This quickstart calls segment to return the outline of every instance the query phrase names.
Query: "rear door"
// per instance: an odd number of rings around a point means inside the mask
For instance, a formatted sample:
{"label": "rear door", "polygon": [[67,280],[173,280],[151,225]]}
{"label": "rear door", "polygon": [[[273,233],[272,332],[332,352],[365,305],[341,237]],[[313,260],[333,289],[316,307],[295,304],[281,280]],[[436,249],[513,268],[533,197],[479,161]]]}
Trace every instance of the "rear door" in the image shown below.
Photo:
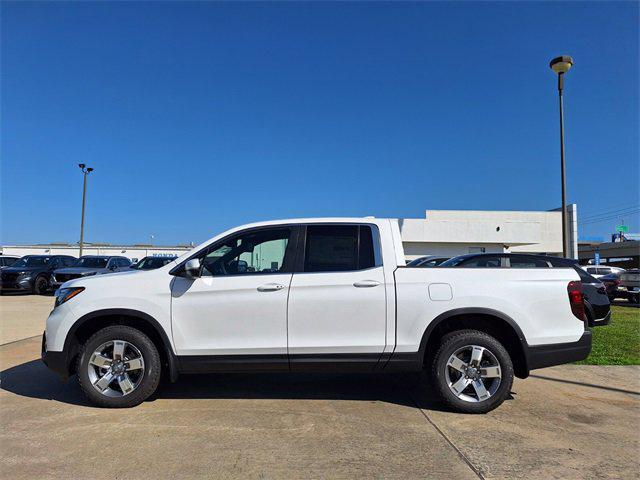
{"label": "rear door", "polygon": [[298,251],[298,260],[291,284],[288,308],[288,346],[291,368],[308,368],[310,363],[319,365],[327,361],[352,362],[374,366],[385,346],[386,306],[385,279],[380,250],[380,236],[377,226],[366,224],[312,224],[305,227]]}

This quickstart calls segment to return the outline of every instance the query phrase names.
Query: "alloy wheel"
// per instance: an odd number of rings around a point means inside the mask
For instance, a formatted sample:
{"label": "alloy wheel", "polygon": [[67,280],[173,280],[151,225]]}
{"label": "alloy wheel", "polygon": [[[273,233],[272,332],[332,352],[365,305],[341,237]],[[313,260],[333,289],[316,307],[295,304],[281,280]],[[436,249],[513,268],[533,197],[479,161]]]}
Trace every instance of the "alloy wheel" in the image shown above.
{"label": "alloy wheel", "polygon": [[143,380],[145,369],[144,360],[140,351],[136,346],[129,342],[121,340],[112,340],[101,345],[94,351],[90,358],[87,366],[89,379],[94,388],[103,395],[110,397],[121,397],[134,392]]}
{"label": "alloy wheel", "polygon": [[467,345],[458,349],[449,357],[445,369],[445,378],[450,391],[461,400],[474,403],[481,402],[488,399],[495,394],[499,387],[502,379],[502,370],[497,358],[488,348],[476,345]]}

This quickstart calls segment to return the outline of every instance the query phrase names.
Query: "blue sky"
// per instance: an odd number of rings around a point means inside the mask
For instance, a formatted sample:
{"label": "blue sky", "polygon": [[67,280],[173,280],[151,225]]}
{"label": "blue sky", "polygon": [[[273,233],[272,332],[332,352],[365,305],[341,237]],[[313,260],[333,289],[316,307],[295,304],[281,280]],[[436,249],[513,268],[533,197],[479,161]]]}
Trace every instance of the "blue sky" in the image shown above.
{"label": "blue sky", "polygon": [[[85,240],[118,243],[148,242],[152,233],[156,244],[199,241],[236,224],[267,219],[306,216],[358,216],[423,217],[425,209],[547,210],[560,205],[557,90],[548,62],[554,55],[571,54],[577,63],[566,78],[566,122],[569,201],[578,203],[579,215],[596,220],[635,206],[637,213],[623,216],[632,231],[639,231],[639,98],[638,3],[591,2],[523,3],[212,3],[2,2],[1,115],[1,243],[78,241],[82,179],[77,163],[84,162],[97,169],[90,177]],[[581,237],[609,235],[618,220],[581,225]]]}

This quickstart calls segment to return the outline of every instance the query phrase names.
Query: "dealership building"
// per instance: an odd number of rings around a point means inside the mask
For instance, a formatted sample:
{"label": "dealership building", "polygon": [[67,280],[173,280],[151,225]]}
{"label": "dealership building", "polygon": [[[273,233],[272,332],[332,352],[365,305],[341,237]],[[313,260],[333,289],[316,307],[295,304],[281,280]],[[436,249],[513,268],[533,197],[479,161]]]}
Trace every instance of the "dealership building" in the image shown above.
{"label": "dealership building", "polygon": [[[532,253],[562,256],[562,219],[561,210],[547,211],[483,211],[461,210],[427,210],[424,219],[400,219],[401,235],[407,259],[414,259],[424,255],[453,256],[471,253]],[[569,229],[569,257],[578,259],[577,228],[577,206],[573,204],[567,206]]]}
{"label": "dealership building", "polygon": [[[400,219],[399,222],[406,258],[410,260],[426,255],[453,256],[470,253],[489,252],[500,252],[535,253],[557,255],[562,255],[562,220],[560,211],[480,211],[458,210],[426,210],[425,218],[407,219]],[[123,255],[135,261],[147,256],[178,256],[191,249],[191,245],[158,246],[148,245],[119,245],[86,243],[82,252],[86,255]],[[60,254],[78,256],[79,252],[78,245],[54,243],[39,245],[9,245],[0,247],[0,252],[5,255],[47,254],[52,255]],[[575,205],[568,205],[570,257],[578,259],[577,230],[577,209]]]}

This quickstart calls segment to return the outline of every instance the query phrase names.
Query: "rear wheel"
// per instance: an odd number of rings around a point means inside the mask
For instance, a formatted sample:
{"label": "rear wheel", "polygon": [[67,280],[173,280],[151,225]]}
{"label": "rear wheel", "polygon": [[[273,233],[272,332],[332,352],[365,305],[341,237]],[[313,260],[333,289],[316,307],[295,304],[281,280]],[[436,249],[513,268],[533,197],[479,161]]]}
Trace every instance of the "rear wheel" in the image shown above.
{"label": "rear wheel", "polygon": [[474,330],[462,330],[445,336],[432,362],[432,377],[443,400],[453,409],[465,413],[485,413],[499,406],[509,395],[513,381],[513,366],[509,354],[500,342],[486,333]]}
{"label": "rear wheel", "polygon": [[155,392],[159,384],[161,373],[161,362],[156,346],[145,334],[131,327],[120,325],[115,325],[100,330],[85,342],[78,360],[78,381],[83,392],[92,403],[104,407],[131,407],[139,404]]}

